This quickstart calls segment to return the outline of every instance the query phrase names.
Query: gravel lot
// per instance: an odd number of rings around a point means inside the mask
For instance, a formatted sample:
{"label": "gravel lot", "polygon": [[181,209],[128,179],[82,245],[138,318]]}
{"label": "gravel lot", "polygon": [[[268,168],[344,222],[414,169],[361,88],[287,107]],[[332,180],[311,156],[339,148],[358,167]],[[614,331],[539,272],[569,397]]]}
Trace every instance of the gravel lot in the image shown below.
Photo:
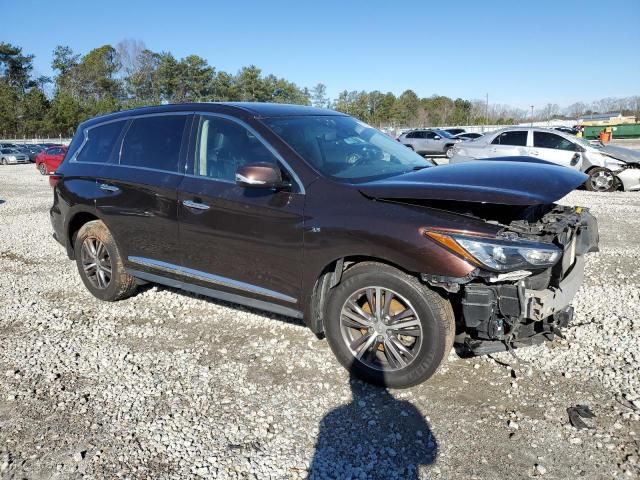
{"label": "gravel lot", "polygon": [[[325,341],[320,341],[298,322],[158,287],[145,288],[133,298],[114,304],[98,302],[83,287],[74,266],[51,236],[48,214],[52,194],[46,179],[31,165],[0,168],[0,478],[218,478],[222,479],[373,478],[495,479],[510,478],[637,478],[640,474],[640,270],[640,193],[593,194],[575,191],[562,202],[590,206],[600,222],[602,252],[589,256],[586,281],[575,303],[577,317],[563,340],[518,351],[519,361],[506,354],[464,360],[452,353],[443,369],[428,382],[410,390],[389,392],[352,380],[334,359]],[[585,420],[593,429],[578,430],[569,425],[566,408],[578,404],[587,404],[597,417]]]}

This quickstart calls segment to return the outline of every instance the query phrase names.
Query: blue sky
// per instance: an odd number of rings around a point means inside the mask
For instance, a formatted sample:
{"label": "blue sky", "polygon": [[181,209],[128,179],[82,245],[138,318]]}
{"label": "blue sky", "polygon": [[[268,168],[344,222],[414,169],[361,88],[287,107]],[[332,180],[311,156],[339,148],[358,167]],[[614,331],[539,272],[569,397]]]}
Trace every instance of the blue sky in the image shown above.
{"label": "blue sky", "polygon": [[22,46],[26,53],[34,53],[37,73],[50,75],[51,52],[57,44],[69,45],[79,54],[107,43],[114,45],[124,38],[141,39],[151,51],[170,51],[178,57],[194,53],[206,58],[212,66],[232,73],[249,63],[303,86],[325,83],[332,98],[342,89],[391,91],[398,94],[409,87],[421,96],[436,94],[473,99],[489,93],[490,103],[504,103],[526,108],[532,104],[540,107],[549,102],[564,106],[579,100],[589,101],[610,96],[619,97],[640,94],[640,0],[592,1],[537,0],[485,1],[339,1],[190,1],[142,0],[56,1],[0,0],[3,19],[0,40]]}

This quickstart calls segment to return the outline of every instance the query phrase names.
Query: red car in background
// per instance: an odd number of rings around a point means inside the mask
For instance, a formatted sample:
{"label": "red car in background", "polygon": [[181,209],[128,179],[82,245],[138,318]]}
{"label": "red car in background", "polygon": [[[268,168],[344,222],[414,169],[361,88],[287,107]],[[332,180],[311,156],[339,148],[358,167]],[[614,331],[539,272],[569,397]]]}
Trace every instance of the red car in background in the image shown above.
{"label": "red car in background", "polygon": [[36,156],[35,161],[36,167],[42,175],[46,175],[55,172],[61,163],[67,151],[67,146],[54,146],[45,149]]}

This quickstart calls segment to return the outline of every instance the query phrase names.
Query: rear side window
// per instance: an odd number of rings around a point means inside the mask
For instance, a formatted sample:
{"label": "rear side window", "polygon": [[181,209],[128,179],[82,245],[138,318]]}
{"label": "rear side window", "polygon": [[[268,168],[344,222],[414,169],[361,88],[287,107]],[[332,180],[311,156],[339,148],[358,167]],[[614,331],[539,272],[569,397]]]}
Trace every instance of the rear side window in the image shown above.
{"label": "rear side window", "polygon": [[567,139],[555,134],[546,132],[534,132],[534,146],[540,148],[558,149],[559,150],[575,151],[576,147],[574,143]]}
{"label": "rear side window", "polygon": [[498,135],[492,142],[492,144],[506,145],[517,146],[526,146],[527,142],[527,131],[511,131],[507,132],[504,132]]}
{"label": "rear side window", "polygon": [[133,120],[127,132],[123,141],[120,159],[120,164],[124,165],[162,170],[172,172],[178,171],[183,133],[188,115],[160,115],[156,116],[138,118]]}
{"label": "rear side window", "polygon": [[114,149],[115,144],[126,122],[124,120],[109,123],[89,128],[86,132],[87,138],[86,142],[77,156],[75,161],[82,162],[104,163],[108,161]]}

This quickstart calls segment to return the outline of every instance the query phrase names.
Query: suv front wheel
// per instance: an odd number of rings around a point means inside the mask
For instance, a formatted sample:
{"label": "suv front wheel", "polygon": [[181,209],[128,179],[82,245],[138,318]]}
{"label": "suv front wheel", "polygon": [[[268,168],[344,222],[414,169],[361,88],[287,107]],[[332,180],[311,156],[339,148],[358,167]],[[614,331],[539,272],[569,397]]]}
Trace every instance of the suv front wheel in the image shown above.
{"label": "suv front wheel", "polygon": [[106,225],[100,219],[84,224],[77,233],[74,244],[75,258],[80,276],[87,289],[96,297],[105,301],[116,301],[129,297],[135,292],[137,285],[134,278],[127,274],[124,269],[123,263],[114,240]]}
{"label": "suv front wheel", "polygon": [[341,283],[332,290],[325,311],[325,333],[330,346],[340,363],[352,373],[367,381],[380,385],[398,388],[410,387],[424,381],[433,375],[452,347],[455,328],[453,311],[449,302],[411,276],[385,264],[366,262],[352,267],[345,272]]}

